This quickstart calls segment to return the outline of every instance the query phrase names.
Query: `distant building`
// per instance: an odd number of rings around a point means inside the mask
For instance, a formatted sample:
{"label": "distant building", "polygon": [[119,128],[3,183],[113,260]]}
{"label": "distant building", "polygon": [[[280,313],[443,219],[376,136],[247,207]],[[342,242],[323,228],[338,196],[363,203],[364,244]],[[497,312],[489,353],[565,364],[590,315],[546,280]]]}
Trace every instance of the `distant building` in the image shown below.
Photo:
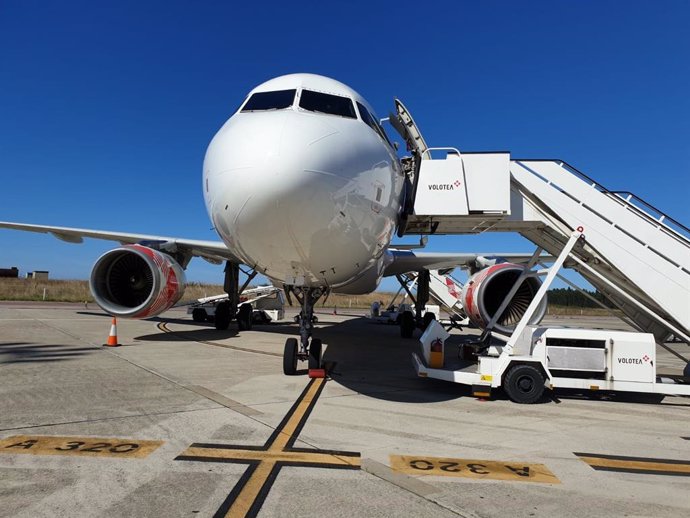
{"label": "distant building", "polygon": [[29,272],[26,274],[26,278],[29,279],[44,280],[48,280],[49,276],[49,271],[32,271],[34,272]]}
{"label": "distant building", "polygon": [[10,267],[12,268],[0,268],[0,277],[18,278],[19,274],[19,270],[15,267]]}

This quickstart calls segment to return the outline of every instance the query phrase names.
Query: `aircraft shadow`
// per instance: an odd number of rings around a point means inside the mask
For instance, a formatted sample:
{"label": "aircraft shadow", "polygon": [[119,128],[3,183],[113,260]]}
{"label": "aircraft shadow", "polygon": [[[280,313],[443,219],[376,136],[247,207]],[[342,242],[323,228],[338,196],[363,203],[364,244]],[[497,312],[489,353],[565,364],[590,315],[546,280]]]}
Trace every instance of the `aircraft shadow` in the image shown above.
{"label": "aircraft shadow", "polygon": [[316,329],[314,335],[322,340],[326,347],[323,357],[324,363],[335,363],[331,376],[335,382],[349,389],[372,398],[390,401],[410,403],[423,403],[447,401],[470,395],[469,387],[435,380],[418,378],[413,368],[411,358],[412,351],[419,346],[419,332],[411,339],[401,339],[398,326],[376,324],[360,316],[328,327]]}
{"label": "aircraft shadow", "polygon": [[49,362],[55,362],[76,359],[82,356],[93,353],[96,349],[92,347],[74,347],[63,345],[42,344],[40,345],[22,342],[14,342],[12,343],[0,343],[0,365],[36,362],[40,363]]}
{"label": "aircraft shadow", "polygon": [[82,315],[103,317],[112,318],[111,315],[108,314],[104,312],[86,311],[77,311],[76,314]]}

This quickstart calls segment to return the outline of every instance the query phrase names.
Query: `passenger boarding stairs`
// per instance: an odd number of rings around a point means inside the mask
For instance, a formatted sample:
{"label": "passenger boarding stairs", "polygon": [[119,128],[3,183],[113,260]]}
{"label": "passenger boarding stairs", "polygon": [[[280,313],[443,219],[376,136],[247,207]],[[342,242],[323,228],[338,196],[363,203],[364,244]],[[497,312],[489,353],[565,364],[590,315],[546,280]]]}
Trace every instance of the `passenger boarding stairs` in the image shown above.
{"label": "passenger boarding stairs", "polygon": [[660,342],[672,335],[690,343],[690,230],[629,193],[609,191],[561,160],[511,160],[508,153],[462,153],[449,148],[444,160],[422,159],[415,183],[414,210],[408,216],[404,234],[474,234],[484,232],[518,232],[554,257],[559,254],[574,231],[582,229],[585,236],[572,251],[566,266],[574,269],[619,307],[633,325],[643,331],[652,332]]}
{"label": "passenger boarding stairs", "polygon": [[[634,327],[653,334],[660,343],[672,335],[690,344],[690,229],[662,213],[630,193],[609,191],[573,167],[560,160],[511,160],[509,152],[487,153],[462,153],[454,148],[429,148],[405,105],[395,99],[396,114],[391,114],[389,121],[405,140],[413,156],[402,161],[410,182],[408,200],[397,234],[474,234],[484,232],[518,232],[544,250],[556,257],[565,249],[574,231],[585,234],[570,251],[565,266],[575,269],[619,308]],[[434,159],[433,155],[442,151],[446,153],[445,159]]]}

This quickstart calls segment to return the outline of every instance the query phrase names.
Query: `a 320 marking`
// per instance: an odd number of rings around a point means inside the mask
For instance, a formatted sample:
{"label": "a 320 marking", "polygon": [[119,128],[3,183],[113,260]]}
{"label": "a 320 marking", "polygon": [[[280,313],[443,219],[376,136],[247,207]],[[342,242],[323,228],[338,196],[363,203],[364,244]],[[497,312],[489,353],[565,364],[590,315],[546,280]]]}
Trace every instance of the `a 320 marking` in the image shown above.
{"label": "a 320 marking", "polygon": [[147,456],[161,445],[164,441],[147,441],[141,440],[133,441],[120,439],[79,437],[47,436],[33,436],[19,435],[0,440],[0,453],[14,454],[21,453],[39,455],[68,455],[142,458]]}
{"label": "a 320 marking", "polygon": [[391,468],[395,471],[408,474],[461,477],[487,479],[522,481],[548,483],[560,483],[559,479],[543,464],[526,464],[522,463],[465,459],[444,458],[421,456],[402,456],[390,455]]}

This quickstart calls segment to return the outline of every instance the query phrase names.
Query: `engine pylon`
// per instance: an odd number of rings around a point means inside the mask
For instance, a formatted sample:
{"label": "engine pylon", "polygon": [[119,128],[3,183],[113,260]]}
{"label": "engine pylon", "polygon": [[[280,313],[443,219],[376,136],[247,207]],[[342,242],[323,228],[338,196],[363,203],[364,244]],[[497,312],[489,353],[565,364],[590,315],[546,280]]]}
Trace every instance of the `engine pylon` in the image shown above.
{"label": "engine pylon", "polygon": [[116,347],[122,345],[118,343],[117,332],[117,324],[116,317],[112,318],[111,326],[107,342],[103,344],[103,346],[112,347]]}

